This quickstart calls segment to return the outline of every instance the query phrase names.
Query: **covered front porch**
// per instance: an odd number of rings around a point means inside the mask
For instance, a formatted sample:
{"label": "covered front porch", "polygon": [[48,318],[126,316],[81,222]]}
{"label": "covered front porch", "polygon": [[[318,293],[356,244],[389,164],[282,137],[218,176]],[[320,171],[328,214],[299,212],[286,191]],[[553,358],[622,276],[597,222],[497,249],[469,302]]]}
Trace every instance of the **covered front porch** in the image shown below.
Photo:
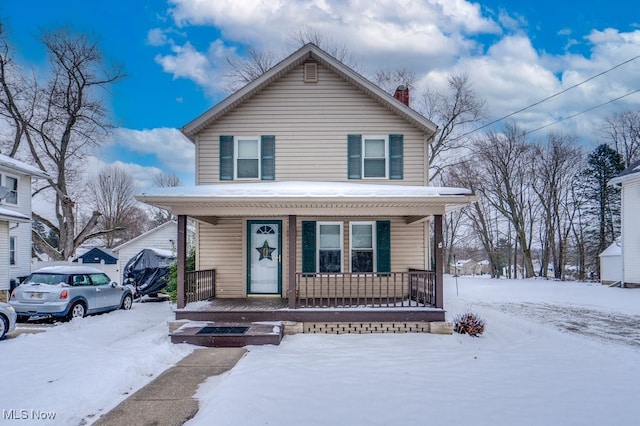
{"label": "covered front porch", "polygon": [[[166,188],[137,197],[141,201],[171,210],[178,218],[177,258],[178,306],[175,318],[202,321],[281,321],[304,323],[354,322],[378,324],[394,322],[436,322],[445,320],[442,280],[443,268],[442,250],[443,240],[442,217],[448,211],[468,204],[476,199],[466,189],[394,185],[327,182],[273,182],[206,185],[189,188]],[[198,222],[197,271],[187,273],[185,265],[187,250],[187,218]],[[271,263],[273,272],[273,286],[255,283],[253,277],[260,272],[252,268],[258,258],[261,264]]]}

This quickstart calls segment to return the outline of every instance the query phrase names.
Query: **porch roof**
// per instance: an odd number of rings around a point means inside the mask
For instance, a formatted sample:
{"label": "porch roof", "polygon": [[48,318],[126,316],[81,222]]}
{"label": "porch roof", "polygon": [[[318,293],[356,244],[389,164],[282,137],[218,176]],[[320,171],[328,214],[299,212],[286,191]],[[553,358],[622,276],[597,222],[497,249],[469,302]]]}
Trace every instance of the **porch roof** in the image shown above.
{"label": "porch roof", "polygon": [[350,216],[407,216],[407,221],[417,221],[434,214],[443,214],[449,211],[466,206],[477,199],[468,189],[449,187],[417,186],[339,182],[321,182],[289,181],[287,182],[231,183],[182,187],[155,188],[136,196],[137,200],[152,205],[168,209],[178,215],[186,215],[198,218],[217,216],[266,216],[295,214],[300,215],[333,216],[339,215]]}

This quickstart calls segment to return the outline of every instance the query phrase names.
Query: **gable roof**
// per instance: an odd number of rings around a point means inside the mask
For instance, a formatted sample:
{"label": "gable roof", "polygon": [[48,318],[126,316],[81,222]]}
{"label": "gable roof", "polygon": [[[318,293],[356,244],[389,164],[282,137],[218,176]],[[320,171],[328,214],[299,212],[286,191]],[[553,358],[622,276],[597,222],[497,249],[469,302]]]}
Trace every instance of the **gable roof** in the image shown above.
{"label": "gable roof", "polygon": [[93,262],[86,262],[85,257],[91,257],[91,260],[95,260],[93,258],[97,256],[102,259],[107,260],[113,261],[117,261],[118,257],[114,252],[107,248],[101,247],[94,247],[80,255],[75,258],[72,262],[78,262],[78,259],[82,258],[85,263],[95,263]]}
{"label": "gable roof", "polygon": [[609,185],[619,184],[628,179],[635,177],[640,177],[640,159],[630,164],[625,170],[609,181]]}
{"label": "gable roof", "polygon": [[370,96],[396,114],[400,116],[433,138],[438,131],[438,127],[424,116],[407,106],[355,71],[310,42],[305,45],[266,72],[231,95],[186,125],[181,129],[182,133],[193,141],[195,136],[203,129],[255,95],[277,79],[284,75],[297,66],[309,60],[315,61],[325,66],[350,83]]}
{"label": "gable roof", "polygon": [[38,168],[16,159],[2,154],[0,154],[0,166],[10,169],[20,174],[34,176],[44,178],[48,178],[52,177],[45,172]]}
{"label": "gable roof", "polygon": [[118,246],[113,248],[113,252],[118,252],[122,249],[134,243],[135,242],[145,238],[169,226],[177,226],[177,221],[173,220],[170,220],[138,236]]}

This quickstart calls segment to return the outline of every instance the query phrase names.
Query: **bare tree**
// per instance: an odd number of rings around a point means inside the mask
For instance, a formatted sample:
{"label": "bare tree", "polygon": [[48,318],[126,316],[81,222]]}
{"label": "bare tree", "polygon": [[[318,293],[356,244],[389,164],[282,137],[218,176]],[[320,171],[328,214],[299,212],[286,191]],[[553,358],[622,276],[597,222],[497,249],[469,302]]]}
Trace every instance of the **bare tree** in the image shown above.
{"label": "bare tree", "polygon": [[[533,234],[539,207],[533,188],[531,162],[532,146],[525,141],[525,133],[514,124],[508,124],[505,128],[504,133],[498,133],[491,131],[483,138],[478,139],[474,144],[474,156],[484,171],[482,185],[477,189],[500,214],[506,218],[515,233],[515,241],[520,247],[525,278],[534,276],[534,272],[531,248]],[[518,249],[514,253],[514,267],[518,267],[516,259]]]}
{"label": "bare tree", "polygon": [[[153,183],[155,187],[176,187],[182,185],[181,179],[174,173],[160,173],[155,175],[153,179]],[[156,207],[152,207],[152,213],[153,217],[152,222],[154,226],[158,226],[163,224],[172,219],[173,216],[170,211],[160,208]]]}
{"label": "bare tree", "polygon": [[[124,169],[117,166],[105,166],[89,184],[91,202],[94,210],[102,213],[98,226],[103,232],[102,238],[107,247],[112,247],[120,242],[122,231],[127,229],[131,225],[130,217],[134,214],[135,200],[135,189],[132,176]],[[145,229],[133,231],[141,233]]]}
{"label": "bare tree", "polygon": [[470,144],[470,139],[466,133],[470,126],[478,123],[485,117],[485,101],[479,98],[471,86],[466,74],[450,76],[448,82],[448,91],[444,93],[432,90],[427,90],[423,93],[419,110],[424,115],[440,127],[440,131],[436,138],[429,146],[428,164],[430,181],[436,179],[446,168],[458,163],[457,157],[448,154],[454,151],[459,151],[464,146]]}
{"label": "bare tree", "polygon": [[564,268],[568,255],[568,241],[577,212],[573,189],[576,178],[580,172],[582,161],[582,153],[576,142],[576,138],[553,133],[548,135],[546,142],[536,147],[532,159],[536,171],[531,178],[536,180],[532,188],[538,197],[542,212],[539,218],[540,242],[542,247],[541,266],[540,275],[546,277],[549,263],[553,263],[554,279],[565,279]]}
{"label": "bare tree", "polygon": [[271,68],[279,61],[280,57],[271,50],[267,48],[260,49],[250,46],[245,57],[236,55],[232,56],[227,56],[227,63],[229,67],[229,71],[224,75],[227,80],[226,91],[230,93],[235,91],[259,77]]}
{"label": "bare tree", "polygon": [[627,167],[634,161],[640,159],[640,112],[634,111],[627,111],[618,113],[605,117],[605,123],[604,130],[605,136],[616,151],[621,154]]}
{"label": "bare tree", "polygon": [[350,49],[343,43],[338,42],[316,28],[306,25],[299,26],[290,33],[290,38],[299,46],[303,46],[309,43],[311,43],[317,46],[344,64],[354,69],[359,69],[359,64],[357,60],[353,55]]}
{"label": "bare tree", "polygon": [[412,71],[406,68],[390,69],[392,68],[383,68],[374,72],[373,81],[375,83],[388,93],[393,95],[398,87],[401,86],[408,88],[410,93],[414,90],[417,79],[417,75]]}
{"label": "bare tree", "polygon": [[[54,195],[55,220],[50,220],[34,211],[33,216],[58,236],[57,246],[53,247],[37,232],[33,233],[35,243],[53,259],[65,259],[72,256],[78,246],[88,239],[104,234],[104,230],[94,231],[101,213],[95,210],[85,225],[78,229],[76,205],[77,196],[72,190],[78,181],[82,161],[92,148],[100,145],[111,128],[100,92],[124,77],[120,67],[106,65],[97,43],[82,35],[74,35],[66,30],[45,32],[41,39],[49,57],[50,71],[48,79],[41,87],[38,83],[39,78],[34,75],[28,78],[26,72],[10,77],[5,71],[18,71],[14,68],[6,68],[2,77],[3,93],[0,108],[4,117],[11,117],[15,137],[12,153],[19,154],[23,146],[34,164],[51,175],[44,186],[37,188],[36,192],[53,191]],[[5,39],[0,62],[11,65],[11,51]],[[33,91],[33,96],[25,98],[22,93],[26,83]]]}

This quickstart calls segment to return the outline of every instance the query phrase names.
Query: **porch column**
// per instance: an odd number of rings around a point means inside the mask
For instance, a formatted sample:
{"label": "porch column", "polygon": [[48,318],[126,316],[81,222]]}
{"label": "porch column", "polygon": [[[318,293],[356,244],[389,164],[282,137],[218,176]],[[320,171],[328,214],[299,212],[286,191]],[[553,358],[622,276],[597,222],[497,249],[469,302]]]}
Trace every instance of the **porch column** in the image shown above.
{"label": "porch column", "polygon": [[185,304],[185,292],[186,270],[186,248],[187,226],[187,216],[183,215],[178,215],[177,230],[178,235],[177,236],[177,308],[180,309],[184,308]]}
{"label": "porch column", "polygon": [[288,305],[290,309],[295,309],[296,305],[296,276],[295,276],[297,260],[296,252],[297,230],[297,215],[290,215],[288,218],[288,292]]}
{"label": "porch column", "polygon": [[434,245],[435,281],[435,291],[436,301],[435,299],[436,308],[443,308],[443,254],[443,228],[442,215],[434,215]]}

